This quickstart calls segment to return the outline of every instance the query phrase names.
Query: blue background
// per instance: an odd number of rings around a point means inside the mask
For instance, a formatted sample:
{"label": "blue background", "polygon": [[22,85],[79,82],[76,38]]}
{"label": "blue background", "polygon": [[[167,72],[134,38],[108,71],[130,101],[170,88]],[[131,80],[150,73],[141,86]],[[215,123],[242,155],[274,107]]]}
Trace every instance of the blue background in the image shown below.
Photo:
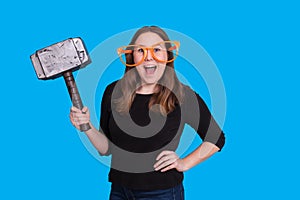
{"label": "blue background", "polygon": [[[299,5],[294,1],[204,1],[173,1],[169,3],[162,1],[75,1],[29,1],[3,1],[0,9],[1,29],[1,76],[0,80],[1,94],[0,184],[0,199],[107,199],[110,187],[107,178],[108,168],[93,157],[86,149],[68,119],[70,101],[62,79],[51,81],[38,81],[28,56],[36,50],[67,38],[78,36],[82,37],[90,50],[109,37],[120,32],[146,25],[157,25],[184,33],[195,40],[203,46],[217,65],[225,84],[227,99],[227,111],[224,129],[228,141],[222,152],[185,173],[185,183],[186,199],[299,199],[299,150],[297,146],[299,139],[299,52],[300,41],[299,22]],[[200,141],[196,139],[193,143],[192,148]]]}

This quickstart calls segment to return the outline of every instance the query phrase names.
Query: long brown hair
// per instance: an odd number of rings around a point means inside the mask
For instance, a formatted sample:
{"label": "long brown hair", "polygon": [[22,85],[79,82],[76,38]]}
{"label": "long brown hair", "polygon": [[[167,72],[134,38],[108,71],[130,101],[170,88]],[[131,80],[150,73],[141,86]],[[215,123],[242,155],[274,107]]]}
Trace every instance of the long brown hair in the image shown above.
{"label": "long brown hair", "polygon": [[[153,94],[149,102],[149,109],[155,112],[159,112],[164,115],[166,115],[171,112],[175,109],[176,104],[181,104],[183,97],[183,87],[176,74],[174,68],[174,61],[167,64],[164,73],[162,77],[157,84],[158,91]],[[124,75],[118,84],[120,88],[121,92],[121,96],[114,101],[116,105],[116,111],[122,113],[128,113],[136,94],[136,90],[141,86],[140,78],[135,67],[126,67]],[[156,26],[144,26],[137,31],[132,38],[130,44],[134,44],[140,35],[147,32],[151,32],[156,34],[161,37],[164,41],[168,41],[169,39],[168,35],[160,28]],[[133,53],[126,55],[126,63],[130,64],[134,64]],[[168,59],[173,59],[173,54],[168,52]],[[153,105],[159,105],[158,107]]]}

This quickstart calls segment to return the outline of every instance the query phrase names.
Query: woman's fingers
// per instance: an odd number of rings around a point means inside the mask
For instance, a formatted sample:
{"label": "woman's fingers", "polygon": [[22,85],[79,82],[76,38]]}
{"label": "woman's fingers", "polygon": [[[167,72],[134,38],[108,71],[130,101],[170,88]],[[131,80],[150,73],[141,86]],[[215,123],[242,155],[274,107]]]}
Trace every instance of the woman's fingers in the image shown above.
{"label": "woman's fingers", "polygon": [[85,113],[89,112],[88,108],[87,107],[83,107],[82,112]]}
{"label": "woman's fingers", "polygon": [[79,113],[82,112],[81,110],[74,106],[71,107],[71,112]]}
{"label": "woman's fingers", "polygon": [[70,119],[72,124],[78,129],[79,129],[80,125],[83,124],[89,123],[90,119],[89,111],[87,107],[85,107],[81,110],[73,106],[72,106],[70,110],[71,111],[70,114]]}
{"label": "woman's fingers", "polygon": [[78,126],[74,119],[72,115],[72,113],[70,113],[70,120],[73,126],[77,129],[79,129],[79,124]]}
{"label": "woman's fingers", "polygon": [[155,168],[161,165],[171,159],[171,154],[165,154],[163,155],[158,157],[157,161],[154,166]]}
{"label": "woman's fingers", "polygon": [[177,164],[178,163],[174,163],[162,169],[161,172],[165,172],[174,168],[176,168]]}
{"label": "woman's fingers", "polygon": [[162,151],[157,157],[156,160],[160,160],[163,156],[168,155],[173,153],[173,151],[172,151],[164,150],[166,151]]}
{"label": "woman's fingers", "polygon": [[159,170],[166,171],[176,167],[176,163],[179,158],[178,157],[175,152],[171,151],[164,151],[160,153],[157,158],[157,162],[154,165],[155,170],[157,171]]}
{"label": "woman's fingers", "polygon": [[[175,158],[171,158],[162,163],[158,165],[155,169],[157,171],[165,168],[166,167],[173,165],[175,162],[176,164],[177,159]],[[172,168],[174,168],[173,166]]]}

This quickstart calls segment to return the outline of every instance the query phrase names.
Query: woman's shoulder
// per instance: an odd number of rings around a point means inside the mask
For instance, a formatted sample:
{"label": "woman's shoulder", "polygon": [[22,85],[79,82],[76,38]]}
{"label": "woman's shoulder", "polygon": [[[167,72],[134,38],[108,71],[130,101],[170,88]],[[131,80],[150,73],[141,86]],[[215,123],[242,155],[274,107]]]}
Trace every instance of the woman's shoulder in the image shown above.
{"label": "woman's shoulder", "polygon": [[190,92],[194,90],[188,85],[181,83],[182,87],[184,92]]}
{"label": "woman's shoulder", "polygon": [[201,96],[193,89],[189,86],[184,84],[182,84],[184,95],[184,96],[183,100],[184,104],[194,104],[196,102],[203,102],[203,100]]}
{"label": "woman's shoulder", "polygon": [[105,89],[104,94],[109,95],[111,95],[115,87],[119,80],[116,80],[112,82],[107,85]]}
{"label": "woman's shoulder", "polygon": [[188,99],[192,96],[199,95],[188,85],[182,84],[183,91],[184,95],[184,99]]}
{"label": "woman's shoulder", "polygon": [[110,83],[106,86],[106,90],[111,89],[113,89],[119,80],[116,80]]}

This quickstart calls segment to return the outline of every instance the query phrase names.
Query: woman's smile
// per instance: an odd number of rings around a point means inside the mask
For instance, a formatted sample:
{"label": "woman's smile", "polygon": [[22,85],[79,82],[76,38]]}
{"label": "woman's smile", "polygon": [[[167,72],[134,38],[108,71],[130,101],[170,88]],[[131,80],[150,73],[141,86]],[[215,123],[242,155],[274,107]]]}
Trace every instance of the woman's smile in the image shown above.
{"label": "woman's smile", "polygon": [[155,71],[156,71],[157,67],[156,65],[144,65],[144,70],[145,68],[146,75],[154,75]]}

